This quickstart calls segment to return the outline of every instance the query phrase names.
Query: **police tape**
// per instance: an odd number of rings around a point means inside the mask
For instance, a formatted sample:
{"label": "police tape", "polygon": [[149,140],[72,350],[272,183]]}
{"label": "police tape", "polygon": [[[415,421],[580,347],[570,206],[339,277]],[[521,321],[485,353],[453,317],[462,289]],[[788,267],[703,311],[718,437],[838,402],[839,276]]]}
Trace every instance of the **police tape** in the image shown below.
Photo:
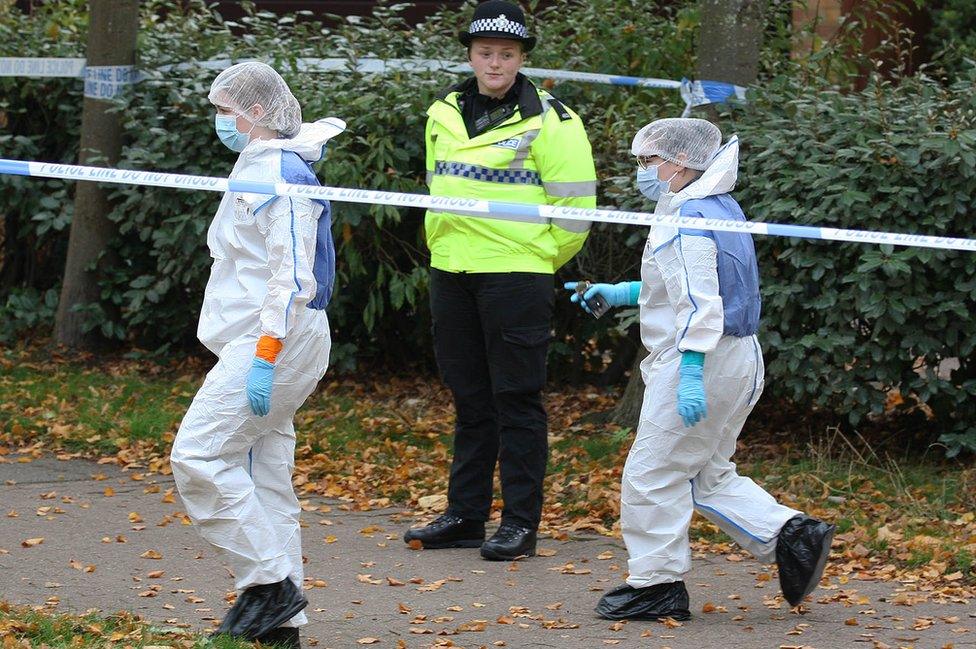
{"label": "police tape", "polygon": [[0,159],[0,175],[22,176],[218,192],[238,192],[389,206],[427,209],[433,211],[524,222],[545,223],[551,221],[587,221],[639,226],[660,226],[810,239],[976,252],[976,239],[968,239],[912,234],[706,218],[601,209],[593,209],[538,205],[336,187],[326,187],[240,180],[216,177],[95,167],[5,159]]}
{"label": "police tape", "polygon": [[84,97],[96,99],[113,99],[122,93],[126,86],[135,83],[138,79],[134,66],[129,65],[125,66],[86,66],[84,70]]}
{"label": "police tape", "polygon": [[[724,82],[701,80],[676,80],[541,68],[525,67],[520,71],[529,77],[619,86],[640,87],[679,90],[688,107],[722,102],[733,96],[745,102],[745,88]],[[471,73],[469,63],[435,59],[383,59],[368,57],[355,59],[341,58],[313,58],[303,57],[282,63],[293,66],[294,70],[307,73],[352,71],[365,74],[385,74],[393,72],[421,73],[430,72]],[[0,57],[0,77],[86,77],[85,59],[68,59]],[[154,69],[161,72],[182,71],[197,68],[221,70],[235,63],[253,60],[225,58],[160,66]],[[130,66],[115,66],[129,70],[128,84],[145,79],[145,74],[133,72]]]}
{"label": "police tape", "polygon": [[[384,74],[394,72],[419,73],[430,72],[471,73],[470,63],[435,59],[384,59],[368,57],[354,59],[344,58],[310,58],[306,57],[283,63],[292,65],[296,71],[309,73],[351,71],[367,74]],[[674,80],[530,67],[524,67],[519,70],[527,76],[622,86],[634,86],[669,89],[680,89],[683,82]],[[155,69],[164,72],[186,70],[198,67],[206,69],[221,70],[235,63],[246,62],[256,59],[234,59],[227,58],[162,66]]]}

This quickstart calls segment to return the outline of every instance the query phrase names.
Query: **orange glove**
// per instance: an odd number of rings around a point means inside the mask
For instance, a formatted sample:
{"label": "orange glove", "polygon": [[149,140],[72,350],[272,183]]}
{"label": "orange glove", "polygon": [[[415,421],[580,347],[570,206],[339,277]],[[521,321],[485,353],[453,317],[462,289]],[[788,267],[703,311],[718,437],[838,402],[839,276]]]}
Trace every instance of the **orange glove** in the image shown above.
{"label": "orange glove", "polygon": [[255,356],[264,360],[272,364],[276,363],[276,358],[283,346],[281,340],[268,336],[262,335],[259,339],[256,348]]}

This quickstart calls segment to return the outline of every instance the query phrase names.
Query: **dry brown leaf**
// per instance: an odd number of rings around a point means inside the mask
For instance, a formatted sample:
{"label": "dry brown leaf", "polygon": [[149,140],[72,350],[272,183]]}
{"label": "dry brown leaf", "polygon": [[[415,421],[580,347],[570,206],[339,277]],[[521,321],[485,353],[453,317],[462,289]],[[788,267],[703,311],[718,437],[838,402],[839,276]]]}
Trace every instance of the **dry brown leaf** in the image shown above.
{"label": "dry brown leaf", "polygon": [[139,523],[143,522],[142,517],[136,512],[130,512],[128,516],[128,520],[132,523]]}
{"label": "dry brown leaf", "polygon": [[332,535],[327,535],[328,536],[324,537],[324,543],[331,544],[337,542],[338,538],[336,536]]}
{"label": "dry brown leaf", "polygon": [[161,554],[154,550],[150,549],[140,555],[141,558],[156,560],[162,559],[163,557]]}
{"label": "dry brown leaf", "polygon": [[547,548],[538,548],[536,552],[537,555],[543,557],[551,557],[556,555],[557,551],[553,549]]}
{"label": "dry brown leaf", "polygon": [[457,628],[457,632],[484,632],[487,626],[487,620],[473,620],[468,622],[463,623]]}
{"label": "dry brown leaf", "polygon": [[103,492],[103,495],[107,497],[111,497],[115,495],[115,490],[111,487],[106,487]]}
{"label": "dry brown leaf", "polygon": [[155,571],[151,571],[147,573],[147,577],[153,579],[157,579],[163,577],[165,573],[163,570],[157,570]]}
{"label": "dry brown leaf", "polygon": [[415,550],[423,550],[423,545],[421,541],[417,539],[413,539],[407,544],[410,549]]}
{"label": "dry brown leaf", "polygon": [[380,642],[380,640],[376,638],[372,637],[364,637],[357,640],[357,644],[363,645],[376,644]]}
{"label": "dry brown leaf", "polygon": [[389,586],[406,586],[405,582],[396,579],[392,577],[388,576],[387,581]]}
{"label": "dry brown leaf", "polygon": [[23,541],[21,545],[26,548],[33,547],[43,543],[44,539],[43,537],[38,537],[36,538],[29,538]]}
{"label": "dry brown leaf", "polygon": [[702,608],[702,613],[711,613],[716,612],[717,608],[712,602],[706,602]]}

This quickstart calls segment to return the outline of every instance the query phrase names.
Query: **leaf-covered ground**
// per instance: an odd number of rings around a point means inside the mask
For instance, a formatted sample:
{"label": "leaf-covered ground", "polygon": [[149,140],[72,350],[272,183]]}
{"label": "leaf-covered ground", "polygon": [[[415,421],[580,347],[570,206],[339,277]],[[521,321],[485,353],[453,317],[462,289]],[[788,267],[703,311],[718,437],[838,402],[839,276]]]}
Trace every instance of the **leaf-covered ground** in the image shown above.
{"label": "leaf-covered ground", "polygon": [[[753,477],[785,504],[838,524],[829,575],[903,581],[906,603],[912,599],[959,600],[976,596],[976,467],[955,461],[896,461],[875,453],[867,442],[826,429],[811,443],[808,436],[775,424],[761,412],[754,414],[736,457],[740,472]],[[140,472],[169,474],[168,450],[182,416],[208,367],[201,360],[187,359],[165,363],[142,360],[99,360],[88,356],[64,358],[45,349],[0,349],[0,462],[27,462],[47,452],[63,457],[96,457]],[[299,433],[295,482],[300,494],[332,497],[357,510],[401,504],[422,517],[435,515],[445,504],[453,419],[449,396],[438,380],[428,376],[392,377],[361,372],[357,377],[327,378],[299,412],[296,424]],[[557,388],[546,393],[551,432],[551,454],[543,532],[559,538],[581,529],[608,535],[619,535],[619,477],[632,435],[630,431],[583,421],[585,415],[610,409],[617,394],[592,388]],[[745,556],[708,521],[696,516],[692,532],[698,548],[725,553],[731,562]]]}
{"label": "leaf-covered ground", "polygon": [[252,643],[242,642],[226,637],[209,638],[179,628],[163,628],[151,625],[125,612],[107,616],[94,614],[82,615],[59,614],[39,607],[16,606],[0,601],[0,648],[5,649],[28,649],[32,647],[70,647],[74,649],[94,649],[104,647],[129,647],[133,649],[151,648],[162,649],[244,649],[252,647]]}

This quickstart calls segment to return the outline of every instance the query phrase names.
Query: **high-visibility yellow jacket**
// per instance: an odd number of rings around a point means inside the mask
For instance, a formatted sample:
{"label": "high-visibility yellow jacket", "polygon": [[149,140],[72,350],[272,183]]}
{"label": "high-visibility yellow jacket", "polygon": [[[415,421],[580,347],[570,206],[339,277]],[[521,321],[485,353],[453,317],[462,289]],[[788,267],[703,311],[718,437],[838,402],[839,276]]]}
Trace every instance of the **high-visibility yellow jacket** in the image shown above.
{"label": "high-visibility yellow jacket", "polygon": [[[458,101],[464,89],[474,82],[472,78],[436,100],[427,111],[426,142],[427,180],[431,195],[508,202],[591,208],[596,206],[596,177],[591,148],[580,117],[519,74],[520,88],[518,106],[512,115],[497,126],[473,138],[469,138]],[[590,222],[521,217],[519,221],[467,216],[452,213],[427,211],[425,229],[433,267],[447,272],[524,272],[553,273],[580,250],[588,234]]]}

